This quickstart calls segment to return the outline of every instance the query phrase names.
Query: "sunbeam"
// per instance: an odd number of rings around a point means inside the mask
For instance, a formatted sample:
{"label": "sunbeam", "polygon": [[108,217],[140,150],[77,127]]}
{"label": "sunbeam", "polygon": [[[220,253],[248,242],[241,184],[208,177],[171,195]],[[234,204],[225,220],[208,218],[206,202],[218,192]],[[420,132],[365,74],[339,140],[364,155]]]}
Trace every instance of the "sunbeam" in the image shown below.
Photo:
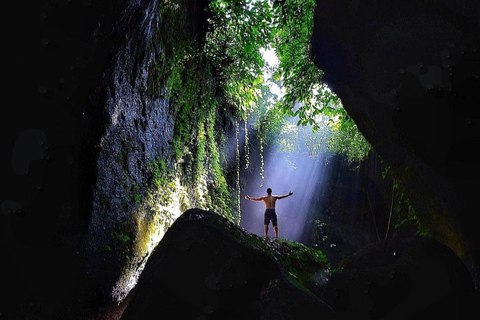
{"label": "sunbeam", "polygon": [[[287,198],[278,200],[275,205],[278,218],[279,236],[289,240],[302,242],[304,238],[304,231],[309,214],[314,208],[310,207],[314,198],[320,193],[326,172],[325,158],[321,155],[313,156],[304,150],[286,152],[277,141],[272,149],[265,156],[264,180],[260,175],[248,177],[244,193],[256,197],[266,195],[266,189],[271,187],[273,195],[282,195],[292,191],[293,195]],[[242,227],[249,231],[258,235],[263,235],[263,216],[265,209],[264,203],[242,200]],[[301,137],[297,136],[299,146],[304,144]],[[268,236],[273,236],[273,230],[270,224]]]}

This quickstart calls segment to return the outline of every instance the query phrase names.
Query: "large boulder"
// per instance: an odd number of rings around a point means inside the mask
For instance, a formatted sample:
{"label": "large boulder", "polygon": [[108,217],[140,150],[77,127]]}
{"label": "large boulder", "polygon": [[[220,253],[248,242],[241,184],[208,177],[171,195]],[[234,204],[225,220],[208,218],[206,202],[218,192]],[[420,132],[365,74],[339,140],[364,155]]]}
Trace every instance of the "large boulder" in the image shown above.
{"label": "large boulder", "polygon": [[332,275],[324,291],[323,298],[335,311],[337,319],[428,319],[433,318],[466,319],[473,310],[474,301],[479,301],[478,293],[475,292],[473,282],[466,268],[462,262],[451,249],[433,239],[416,236],[406,240],[390,240],[371,244],[345,260],[337,272]]}
{"label": "large boulder", "polygon": [[479,234],[476,230],[474,210],[477,206],[476,202],[480,177],[480,155],[477,151],[480,140],[479,106],[480,79],[480,3],[466,0],[452,1],[430,1],[408,0],[397,1],[317,0],[312,41],[312,56],[315,62],[324,72],[324,80],[340,97],[345,108],[375,150],[403,180],[403,184],[407,186],[406,194],[423,224],[432,231],[432,236],[448,246],[466,263],[478,286],[480,282],[478,268],[480,259]]}
{"label": "large boulder", "polygon": [[176,319],[301,319],[318,318],[329,319],[332,315],[332,309],[318,298],[324,286],[328,267],[328,263],[320,253],[303,245],[278,238],[264,238],[251,234],[220,215],[207,211],[196,209],[190,209],[177,219],[167,232],[148,260],[136,286],[127,298],[129,303],[121,319],[156,319],[163,315],[168,315]]}

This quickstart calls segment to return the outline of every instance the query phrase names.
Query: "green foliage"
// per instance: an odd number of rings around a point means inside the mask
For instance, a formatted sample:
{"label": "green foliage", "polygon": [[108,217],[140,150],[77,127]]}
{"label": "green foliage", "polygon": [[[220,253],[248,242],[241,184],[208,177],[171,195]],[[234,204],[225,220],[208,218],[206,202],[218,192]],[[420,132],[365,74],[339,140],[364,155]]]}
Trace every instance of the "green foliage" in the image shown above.
{"label": "green foliage", "polygon": [[[276,76],[284,81],[282,84],[286,92],[281,108],[283,112],[291,116],[295,116],[299,115],[301,124],[312,123],[314,116],[320,112],[322,108],[331,105],[327,101],[333,99],[339,100],[333,94],[323,98],[326,91],[320,86],[321,80],[323,74],[321,70],[313,64],[310,56],[311,48],[310,40],[313,29],[313,17],[315,4],[315,0],[287,0],[283,1],[279,1],[275,8],[278,24],[275,29],[275,47],[280,63]],[[300,107],[296,110],[296,103],[301,103]]]}
{"label": "green foliage", "polygon": [[167,165],[163,158],[158,157],[156,160],[157,161],[153,161],[149,164],[149,168],[151,172],[153,181],[157,187],[159,187],[166,184],[168,180],[166,179],[168,178]]}
{"label": "green foliage", "polygon": [[331,221],[331,219],[326,217],[324,221],[316,219],[311,221],[310,222],[314,224],[315,228],[315,232],[317,239],[317,244],[321,243],[325,245],[326,244],[331,248],[336,246],[336,244],[331,242],[331,239],[329,239],[328,234],[328,225]]}
{"label": "green foliage", "polygon": [[317,263],[326,267],[329,267],[330,264],[327,258],[321,250],[314,250],[298,242],[291,241],[284,239],[279,239],[280,244],[288,244],[288,248],[289,252],[288,257],[284,258],[287,259],[294,258],[298,261],[300,261],[307,258],[317,262]]}
{"label": "green foliage", "polygon": [[196,54],[198,45],[188,32],[185,10],[182,10],[180,0],[164,0],[159,5],[159,21],[158,38],[152,39],[152,47],[156,48],[157,41],[160,45],[159,61],[153,65],[149,73],[150,76],[148,85],[149,93],[154,96],[158,96],[162,94],[157,88],[165,87],[165,95],[167,98],[171,97],[173,91],[181,85],[183,81],[182,76],[184,71],[187,67],[189,62]]}
{"label": "green foliage", "polygon": [[274,76],[276,80],[281,80],[285,92],[284,99],[276,106],[285,114],[292,117],[298,117],[298,125],[312,125],[315,132],[318,128],[316,118],[320,115],[335,116],[342,110],[340,100],[322,81],[323,72],[313,63],[311,53],[311,37],[313,30],[313,17],[316,0],[285,0],[277,2],[274,8],[277,18],[277,23],[274,30],[274,47],[280,62]]}
{"label": "green foliage", "polygon": [[360,132],[353,120],[349,117],[344,109],[341,109],[337,116],[333,117],[330,121],[332,122],[331,126],[333,133],[327,141],[328,150],[337,154],[342,154],[346,156],[349,163],[356,161],[360,161],[366,158],[371,149],[371,145],[369,143]]}
{"label": "green foliage", "polygon": [[127,221],[120,222],[113,226],[110,230],[110,236],[108,241],[103,247],[105,251],[112,252],[110,253],[117,256],[116,261],[129,261],[133,257],[134,249],[134,241],[136,230],[134,222],[130,220],[125,220]]}
{"label": "green foliage", "polygon": [[407,199],[402,191],[399,196],[399,199],[396,204],[394,210],[396,214],[396,221],[393,226],[397,229],[412,227],[416,230],[416,234],[424,236],[429,236],[430,232],[424,228],[419,219],[417,215],[408,198]]}
{"label": "green foliage", "polygon": [[[231,212],[232,196],[239,192],[238,171],[236,187],[225,178],[230,174],[223,171],[218,146],[220,142],[216,120],[221,110],[231,113],[236,124],[240,118],[253,123],[262,148],[266,144],[273,142],[285,127],[285,116],[297,117],[297,126],[310,124],[315,132],[319,130],[318,115],[336,117],[337,121],[348,120],[339,100],[321,81],[322,73],[310,59],[310,40],[313,24],[314,0],[261,1],[255,0],[211,0],[207,9],[209,18],[207,32],[204,38],[196,34],[194,22],[188,21],[184,4],[179,0],[162,0],[159,4],[159,22],[158,39],[152,40],[151,45],[158,56],[157,63],[152,65],[147,88],[150,96],[167,98],[175,118],[174,133],[172,146],[183,184],[206,186],[209,194],[203,196],[210,207],[223,212]],[[352,121],[346,121],[331,129],[343,133],[328,145],[332,150],[347,153],[350,160],[357,159],[367,154],[365,141]],[[265,67],[275,70],[273,66],[266,66],[261,50],[274,48],[280,61],[273,80],[284,87],[286,94],[282,97],[274,96],[264,80]],[[160,179],[173,180],[160,174],[161,168],[152,168],[156,180]],[[323,141],[315,143],[313,138],[310,143],[314,147],[327,144]],[[248,149],[245,156],[248,164]],[[245,133],[248,140],[248,129]],[[239,212],[239,200],[237,206]]]}
{"label": "green foliage", "polygon": [[324,253],[320,250],[315,250],[306,246],[301,243],[280,238],[276,238],[274,246],[268,250],[274,250],[275,254],[275,258],[279,260],[284,268],[286,269],[286,273],[289,277],[290,281],[306,292],[310,292],[308,285],[315,282],[315,276],[317,272],[326,272],[330,267],[330,263]]}
{"label": "green foliage", "polygon": [[139,185],[135,183],[132,187],[133,187],[133,199],[136,203],[140,203],[142,198],[141,194],[140,193],[140,189]]}
{"label": "green foliage", "polygon": [[[211,23],[213,30],[207,37],[207,55],[216,67],[222,92],[228,97],[227,101],[236,107],[244,119],[250,116],[255,124],[255,129],[261,143],[270,143],[269,138],[278,136],[281,128],[285,123],[283,116],[296,118],[297,126],[310,126],[315,133],[321,128],[319,117],[323,115],[330,118],[329,124],[333,132],[327,145],[328,151],[346,155],[350,162],[362,160],[366,157],[371,147],[342,107],[340,99],[322,82],[322,71],[312,62],[310,41],[313,28],[313,17],[316,0],[288,0],[272,2],[266,1],[242,0],[244,1],[213,1],[210,6],[213,16]],[[279,59],[279,66],[269,66],[274,72],[272,80],[281,86],[285,92],[283,97],[275,101],[261,77],[267,67],[262,59],[261,49],[273,48]],[[319,143],[326,144],[324,140],[310,146],[318,149]]]}
{"label": "green foliage", "polygon": [[163,158],[158,157],[156,160],[151,162],[148,167],[151,173],[151,181],[158,192],[159,200],[162,205],[168,205],[171,201],[171,196],[175,193],[176,189],[175,178],[172,170],[168,168],[166,163]]}
{"label": "green foliage", "polygon": [[274,14],[268,1],[246,0],[229,1],[217,0],[211,0],[209,8],[212,14],[210,22],[213,31],[208,33],[205,51],[208,58],[215,67],[221,91],[227,102],[236,107],[242,117],[246,119],[255,106],[259,94],[258,87],[263,82],[262,71],[264,64],[260,49],[268,47],[273,40],[272,25]]}
{"label": "green foliage", "polygon": [[256,112],[252,115],[252,120],[254,124],[253,128],[255,129],[257,137],[261,142],[266,144],[273,143],[281,132],[283,127],[286,123],[286,117],[273,108],[270,101],[275,101],[274,96],[267,85],[260,85],[260,95],[257,104]]}
{"label": "green foliage", "polygon": [[174,136],[173,145],[177,159],[180,159],[185,152],[185,146],[189,149],[194,146],[188,143],[196,131],[198,123],[196,117],[198,116],[197,112],[201,110],[200,106],[197,102],[201,92],[200,81],[195,75],[196,62],[192,60],[188,62],[189,66],[182,75],[183,83],[178,85],[172,89],[173,96],[170,97],[170,102],[176,109],[177,113],[174,130]]}
{"label": "green foliage", "polygon": [[322,250],[316,250],[314,254],[315,254],[316,258],[316,260],[323,264],[327,266],[330,266],[330,263],[327,257],[323,252]]}
{"label": "green foliage", "polygon": [[275,134],[280,152],[300,152],[308,154],[310,156],[323,156],[327,157],[333,154],[339,154],[344,155],[349,163],[358,162],[366,158],[372,147],[365,138],[361,134],[352,120],[347,117],[345,110],[338,115],[332,118],[324,115],[318,116],[315,124],[317,129],[313,132],[311,126],[303,125],[296,125],[298,118],[288,118],[283,121],[279,131]]}
{"label": "green foliage", "polygon": [[[198,203],[205,203],[218,212],[232,212],[232,193],[225,178],[225,174],[221,167],[218,146],[218,130],[216,121],[219,111],[218,98],[231,103],[238,100],[252,99],[254,92],[249,89],[249,81],[256,82],[259,76],[251,77],[248,71],[234,66],[234,62],[220,61],[225,55],[221,46],[228,46],[229,53],[242,49],[244,45],[249,48],[259,39],[246,37],[228,38],[232,35],[225,31],[229,28],[225,23],[231,20],[224,14],[241,15],[240,2],[232,6],[221,1],[213,1],[210,5],[212,12],[212,22],[223,28],[214,27],[207,37],[215,35],[216,41],[202,41],[192,30],[193,23],[186,19],[184,3],[179,0],[163,0],[160,5],[160,14],[159,42],[161,47],[158,62],[151,70],[149,81],[150,92],[167,98],[175,117],[174,133],[172,145],[182,184],[194,187],[194,197],[205,197]],[[166,199],[169,195],[169,187],[164,187],[174,179],[168,175],[160,162],[152,165],[152,172],[158,188],[161,182]],[[242,57],[261,63],[249,49],[242,53]],[[241,97],[227,94],[242,86],[244,90]],[[204,186],[209,190],[208,194],[197,191]],[[215,11],[215,8],[225,8],[225,11]],[[242,81],[235,83],[237,78]],[[165,90],[154,89],[159,87]],[[244,76],[248,81],[243,81]],[[249,15],[252,19],[255,15]]]}
{"label": "green foliage", "polygon": [[411,204],[409,199],[405,193],[405,186],[397,174],[393,171],[391,166],[386,166],[382,173],[382,178],[387,181],[389,180],[393,181],[393,190],[395,190],[395,196],[393,200],[393,211],[395,214],[395,218],[393,225],[398,231],[407,230],[413,230],[416,234],[424,236],[430,236],[430,232],[424,226],[421,222],[415,209]]}
{"label": "green foliage", "polygon": [[210,198],[209,202],[212,209],[216,212],[222,213],[225,216],[231,216],[232,208],[234,208],[234,201],[232,195],[234,191],[228,184],[226,180],[224,170],[221,161],[217,145],[219,144],[216,139],[214,118],[211,115],[207,117],[206,128],[207,126],[207,140],[209,158],[207,156],[207,166],[208,170],[211,174],[208,183]]}
{"label": "green foliage", "polygon": [[[322,81],[323,72],[312,62],[310,41],[313,30],[313,17],[316,0],[286,0],[278,2],[279,8],[275,9],[279,14],[278,23],[275,33],[275,47],[280,63],[275,75],[276,79],[282,79],[282,85],[285,90],[285,97],[277,106],[284,114],[297,119],[297,125],[311,126],[314,132],[323,133],[312,140],[310,135],[308,145],[314,154],[318,152],[327,150],[334,153],[346,155],[349,162],[359,161],[367,157],[371,147],[343,108],[340,100]],[[328,141],[324,140],[325,135],[329,136]],[[329,128],[325,128],[324,123],[328,124]],[[323,147],[326,141],[327,147]],[[324,117],[328,118],[326,123]]]}
{"label": "green foliage", "polygon": [[139,204],[142,200],[142,192],[139,185],[136,183],[132,183],[128,189],[126,184],[125,186],[127,197],[126,199],[122,199],[122,207],[125,212],[127,212],[130,208],[132,203],[136,203]]}
{"label": "green foliage", "polygon": [[[264,252],[272,259],[278,261],[284,269],[285,273],[291,282],[304,291],[310,293],[310,288],[316,285],[318,274],[325,277],[329,274],[331,265],[325,254],[320,250],[316,250],[301,243],[281,238],[277,238],[273,239],[260,237],[252,234],[247,234],[242,237],[243,241]],[[240,240],[241,234],[235,237]]]}

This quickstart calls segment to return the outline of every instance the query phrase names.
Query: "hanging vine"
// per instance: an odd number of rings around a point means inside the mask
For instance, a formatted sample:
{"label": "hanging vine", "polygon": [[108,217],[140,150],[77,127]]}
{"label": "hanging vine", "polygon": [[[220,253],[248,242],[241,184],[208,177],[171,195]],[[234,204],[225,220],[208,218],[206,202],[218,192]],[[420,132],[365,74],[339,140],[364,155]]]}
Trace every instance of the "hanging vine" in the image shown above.
{"label": "hanging vine", "polygon": [[386,230],[385,236],[385,240],[387,239],[392,216],[394,200],[394,193],[397,186],[397,185],[395,182],[395,180],[393,180],[392,190],[391,203],[389,215],[389,217]]}
{"label": "hanging vine", "polygon": [[382,173],[382,177],[384,181],[388,178],[392,180],[392,192],[391,205],[385,239],[387,238],[391,223],[395,230],[400,232],[404,229],[411,229],[415,230],[415,233],[424,236],[429,236],[430,232],[420,220],[414,207],[410,204],[410,200],[405,193],[405,187],[399,175],[394,173],[392,167],[386,166]]}
{"label": "hanging vine", "polygon": [[261,163],[260,170],[260,176],[261,178],[260,183],[260,187],[263,187],[264,183],[265,176],[264,175],[264,152],[263,139],[260,138],[259,140],[260,146],[260,159]]}
{"label": "hanging vine", "polygon": [[235,128],[236,150],[236,189],[235,187],[236,200],[237,214],[235,215],[235,219],[237,224],[240,225],[241,216],[240,199],[240,153],[239,132],[239,124],[237,119],[235,119]]}
{"label": "hanging vine", "polygon": [[249,169],[248,168],[250,164],[249,153],[249,147],[248,128],[248,121],[246,118],[244,121],[244,127],[245,145],[244,147],[245,151],[245,169]]}
{"label": "hanging vine", "polygon": [[[181,0],[161,0],[159,4],[160,25],[159,36],[162,47],[158,63],[152,68],[148,86],[150,94],[168,99],[175,114],[175,124],[173,142],[175,157],[186,177],[194,178],[186,182],[200,184],[207,183],[210,195],[198,194],[209,198],[212,207],[218,208],[236,203],[237,214],[235,219],[240,223],[240,147],[245,149],[245,170],[251,166],[251,128],[254,128],[260,142],[261,182],[262,186],[265,178],[265,149],[278,135],[286,114],[298,116],[301,124],[310,123],[312,112],[333,112],[330,106],[339,100],[320,83],[321,73],[308,58],[309,46],[315,0],[260,1],[256,0],[226,1],[222,0],[211,0],[206,9],[209,13],[208,30],[204,38],[193,38],[181,7]],[[215,184],[210,181],[212,165],[207,165],[206,148],[219,153],[215,148],[210,148],[212,132],[212,123],[207,123],[207,114],[215,118],[223,108],[215,104],[214,99],[233,107],[235,120],[236,150],[236,175],[215,170]],[[276,74],[282,81],[272,76],[271,82],[282,83],[287,94],[284,98],[273,95],[264,79],[265,62],[261,51],[274,48],[280,60]],[[245,145],[241,146],[239,142],[239,121],[244,121]],[[220,176],[230,176],[229,186],[235,185],[235,192],[227,192]],[[302,107],[298,113],[292,109],[296,101],[302,102],[314,111]],[[306,100],[311,101],[313,88],[316,93],[316,101],[320,101],[318,105],[305,104]],[[252,124],[251,117],[255,110],[259,110],[256,122]],[[206,78],[213,79],[206,85]]]}

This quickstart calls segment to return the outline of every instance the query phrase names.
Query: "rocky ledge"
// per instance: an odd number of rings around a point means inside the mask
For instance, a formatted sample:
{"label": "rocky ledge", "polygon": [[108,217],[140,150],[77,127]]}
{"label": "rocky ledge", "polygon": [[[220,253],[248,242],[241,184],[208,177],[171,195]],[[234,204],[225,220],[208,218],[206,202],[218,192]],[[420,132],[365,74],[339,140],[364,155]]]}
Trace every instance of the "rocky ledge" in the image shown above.
{"label": "rocky ledge", "polygon": [[280,238],[263,238],[249,233],[218,214],[197,209],[190,209],[177,219],[167,232],[150,257],[136,286],[127,298],[128,303],[120,320],[139,319],[155,319],[162,315],[170,315],[178,319],[350,319],[415,319],[426,316],[448,314],[452,319],[469,313],[476,298],[473,283],[466,268],[450,248],[432,239],[416,237],[406,240],[393,240],[375,243],[363,249],[342,262],[337,268],[332,269],[323,253],[312,248]]}

